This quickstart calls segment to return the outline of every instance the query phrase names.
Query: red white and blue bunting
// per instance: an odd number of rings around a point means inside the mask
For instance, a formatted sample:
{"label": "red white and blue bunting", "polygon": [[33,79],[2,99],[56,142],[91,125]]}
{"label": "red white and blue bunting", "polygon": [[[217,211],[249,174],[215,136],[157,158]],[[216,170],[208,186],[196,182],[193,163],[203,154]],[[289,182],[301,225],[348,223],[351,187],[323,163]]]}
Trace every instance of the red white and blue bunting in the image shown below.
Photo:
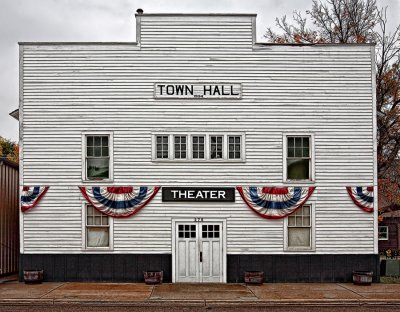
{"label": "red white and blue bunting", "polygon": [[135,190],[132,186],[117,186],[115,187],[79,187],[82,193],[89,203],[95,207],[96,209],[105,214],[114,217],[128,217],[136,213],[152,200],[152,198],[156,195],[160,188],[159,186],[151,187],[142,186]]}
{"label": "red white and blue bunting", "polygon": [[359,187],[361,186],[353,187],[347,186],[346,188],[349,195],[353,201],[358,207],[367,212],[373,212],[373,206],[374,200],[373,193],[374,189],[373,186],[365,187]]}
{"label": "red white and blue bunting", "polygon": [[239,187],[238,185],[237,189],[243,199],[248,206],[261,217],[271,219],[276,219],[285,217],[303,206],[314,191],[315,187]]}
{"label": "red white and blue bunting", "polygon": [[48,190],[50,186],[23,186],[21,196],[21,208],[22,212],[24,212],[30,209],[35,207]]}

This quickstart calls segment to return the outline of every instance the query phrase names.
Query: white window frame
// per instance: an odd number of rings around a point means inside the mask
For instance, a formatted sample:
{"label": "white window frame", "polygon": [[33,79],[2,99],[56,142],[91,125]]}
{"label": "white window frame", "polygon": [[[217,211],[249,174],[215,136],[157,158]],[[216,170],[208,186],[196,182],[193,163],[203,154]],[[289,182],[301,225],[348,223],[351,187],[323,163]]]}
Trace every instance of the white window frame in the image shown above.
{"label": "white window frame", "polygon": [[[378,240],[387,241],[389,240],[389,227],[387,226],[378,226],[378,236]],[[384,238],[380,238],[379,235],[380,231],[379,230],[381,228],[386,228],[386,237]]]}
{"label": "white window frame", "polygon": [[[100,183],[109,182],[113,182],[114,178],[114,150],[113,145],[114,147],[113,132],[111,131],[94,131],[86,132],[82,132],[81,144],[82,146],[82,178],[81,176],[83,182],[93,182]],[[109,150],[109,179],[88,179],[87,174],[86,156],[87,150],[87,136],[108,136]]]}
{"label": "white window frame", "polygon": [[[171,148],[173,151],[173,156],[174,160],[184,160],[188,159],[189,155],[188,154],[188,150],[189,136],[184,134],[174,134],[172,137]],[[186,147],[185,151],[186,153],[186,157],[184,158],[175,158],[175,137],[185,137],[185,141]],[[182,143],[182,142],[180,142],[179,144],[181,147]],[[182,153],[182,152],[183,151],[179,152]]]}
{"label": "white window frame", "polygon": [[[283,153],[282,152],[283,158],[283,162],[282,160],[283,166],[283,183],[294,184],[311,184],[315,183],[315,142],[314,133],[306,132],[298,132],[296,133],[292,132],[283,133],[282,139]],[[310,162],[311,160],[310,169],[310,179],[303,179],[295,180],[287,179],[287,145],[288,137],[310,137]]]}
{"label": "white window frame", "polygon": [[307,201],[307,202],[304,206],[309,206],[310,208],[310,219],[311,225],[310,234],[311,246],[309,247],[289,247],[288,244],[288,217],[285,217],[284,220],[283,224],[284,228],[284,251],[289,252],[302,252],[315,251],[315,235],[316,231],[315,224],[316,224],[315,217],[315,202],[311,201]]}
{"label": "white window frame", "polygon": [[[245,133],[241,132],[182,132],[166,132],[152,133],[152,161],[156,162],[216,162],[231,163],[229,162],[238,163],[242,163],[246,161],[246,137]],[[241,159],[228,159],[228,136],[241,136]],[[184,159],[178,159],[174,157],[175,153],[174,146],[174,136],[186,136],[187,142],[187,157]],[[219,159],[211,159],[211,147],[210,136],[223,136],[223,158]],[[205,158],[203,159],[193,158],[193,142],[192,140],[193,136],[205,136]],[[169,158],[165,159],[157,158],[156,136],[168,136],[169,154]]]}
{"label": "white window frame", "polygon": [[88,247],[87,244],[87,224],[86,226],[87,220],[87,206],[89,206],[92,204],[84,203],[82,205],[82,250],[85,251],[101,252],[102,251],[112,251],[114,248],[114,234],[113,236],[114,228],[114,221],[112,217],[108,216],[109,234],[109,246],[105,247]]}

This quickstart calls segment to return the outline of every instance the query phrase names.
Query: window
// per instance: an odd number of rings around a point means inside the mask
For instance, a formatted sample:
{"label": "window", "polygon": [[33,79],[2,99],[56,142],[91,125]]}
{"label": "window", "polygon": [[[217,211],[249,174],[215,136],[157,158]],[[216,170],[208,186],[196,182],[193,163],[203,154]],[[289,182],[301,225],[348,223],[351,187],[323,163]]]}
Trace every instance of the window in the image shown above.
{"label": "window", "polygon": [[152,161],[201,161],[232,162],[243,162],[245,159],[245,138],[244,134],[230,133],[225,134],[183,133],[164,133],[153,135],[153,144]]}
{"label": "window", "polygon": [[91,180],[102,180],[111,179],[110,160],[110,135],[86,135],[85,168],[86,166],[86,179]]}
{"label": "window", "polygon": [[210,136],[210,158],[213,159],[222,159],[223,157],[223,136]]}
{"label": "window", "polygon": [[177,159],[186,159],[187,151],[187,149],[186,136],[174,136],[174,154],[175,152],[174,158]]}
{"label": "window", "polygon": [[297,250],[305,249],[303,250],[309,250],[313,248],[313,242],[312,244],[313,234],[313,226],[312,213],[312,209],[311,205],[305,205],[294,213],[288,216],[286,222],[286,249],[288,250],[292,249]]}
{"label": "window", "polygon": [[240,159],[241,157],[241,136],[228,136],[228,158],[231,159]]}
{"label": "window", "polygon": [[389,238],[388,226],[378,226],[378,240],[388,240]]}
{"label": "window", "polygon": [[192,150],[193,154],[192,157],[194,159],[204,159],[205,157],[205,137],[203,136],[192,136]]}
{"label": "window", "polygon": [[178,227],[178,237],[181,238],[196,238],[196,225],[180,224]]}
{"label": "window", "polygon": [[85,248],[110,248],[110,226],[109,217],[96,210],[92,205],[86,205],[86,223],[85,225],[86,231]]}
{"label": "window", "polygon": [[312,157],[311,148],[312,136],[286,136],[286,158],[285,156],[286,164],[286,175],[285,180],[312,180]]}
{"label": "window", "polygon": [[168,159],[169,157],[168,140],[168,136],[164,135],[162,136],[157,136],[156,139],[156,158],[159,159]]}

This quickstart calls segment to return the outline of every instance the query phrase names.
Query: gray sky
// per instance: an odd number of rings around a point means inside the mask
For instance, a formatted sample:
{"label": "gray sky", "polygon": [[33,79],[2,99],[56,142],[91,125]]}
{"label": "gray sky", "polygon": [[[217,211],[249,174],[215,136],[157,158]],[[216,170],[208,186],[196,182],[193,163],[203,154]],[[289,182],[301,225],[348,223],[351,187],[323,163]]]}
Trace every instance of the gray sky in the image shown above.
{"label": "gray sky", "polygon": [[[18,137],[18,122],[9,116],[10,112],[18,107],[18,41],[114,41],[130,42],[135,41],[135,27],[134,14],[137,8],[141,8],[148,13],[257,13],[257,39],[262,42],[262,37],[267,27],[275,25],[275,17],[286,15],[290,16],[295,9],[303,12],[311,7],[311,0],[163,0],[29,0],[0,0],[0,124],[0,136],[17,141]],[[388,6],[389,26],[393,28],[400,15],[400,0],[378,0],[379,6]]]}

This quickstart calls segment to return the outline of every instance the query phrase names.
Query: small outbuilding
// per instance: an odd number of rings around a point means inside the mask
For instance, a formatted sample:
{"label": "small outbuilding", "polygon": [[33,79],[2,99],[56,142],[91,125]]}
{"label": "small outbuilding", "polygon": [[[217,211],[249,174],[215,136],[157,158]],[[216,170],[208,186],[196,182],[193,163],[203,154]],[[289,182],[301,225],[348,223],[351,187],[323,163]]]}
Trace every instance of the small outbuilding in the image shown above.
{"label": "small outbuilding", "polygon": [[19,191],[19,168],[18,164],[5,158],[0,158],[0,276],[12,274],[18,272],[19,264],[19,199],[18,195]]}

